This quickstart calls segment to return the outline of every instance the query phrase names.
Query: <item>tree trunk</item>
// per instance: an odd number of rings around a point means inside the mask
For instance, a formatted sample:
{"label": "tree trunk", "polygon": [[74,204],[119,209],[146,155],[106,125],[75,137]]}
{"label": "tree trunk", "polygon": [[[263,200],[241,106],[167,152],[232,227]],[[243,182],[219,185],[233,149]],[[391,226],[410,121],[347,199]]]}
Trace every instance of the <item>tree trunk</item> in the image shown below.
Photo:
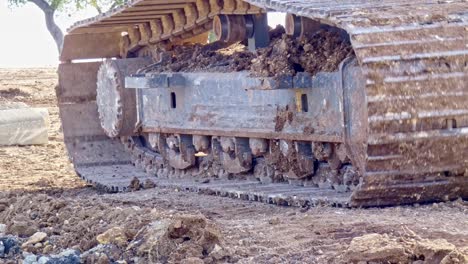
{"label": "tree trunk", "polygon": [[46,24],[48,30],[51,35],[56,43],[59,54],[60,54],[63,46],[63,38],[64,38],[63,34],[61,30],[55,22],[54,17],[55,10],[44,0],[28,0],[33,3],[37,6],[44,12]]}

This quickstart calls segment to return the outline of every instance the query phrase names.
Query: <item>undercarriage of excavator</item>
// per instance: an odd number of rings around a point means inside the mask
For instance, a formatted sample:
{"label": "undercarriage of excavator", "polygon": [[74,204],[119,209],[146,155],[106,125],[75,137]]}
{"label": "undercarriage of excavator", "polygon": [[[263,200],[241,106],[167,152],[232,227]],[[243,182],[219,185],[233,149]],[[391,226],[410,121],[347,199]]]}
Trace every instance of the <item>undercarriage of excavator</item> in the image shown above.
{"label": "undercarriage of excavator", "polygon": [[[468,48],[467,44],[468,4],[464,1],[339,1],[228,0],[220,1],[205,0],[189,1],[136,0],[97,17],[79,22],[71,28],[65,39],[59,70],[59,87],[57,92],[66,145],[77,174],[107,192],[134,190],[158,186],[282,205],[305,206],[328,204],[335,206],[380,206],[450,200],[468,197]],[[219,44],[222,49],[232,45],[242,45],[247,67],[233,66],[233,54],[224,55],[227,60],[196,67],[194,62],[213,59],[213,52],[191,54],[181,63],[179,49],[190,46],[205,49]],[[273,34],[267,23],[267,11],[287,12],[284,34]],[[273,56],[280,49],[290,49],[311,54],[307,66],[288,55],[274,61]],[[333,36],[335,42],[349,50],[342,55],[330,48],[322,36]],[[217,39],[215,43],[207,44],[209,31]],[[259,63],[264,71],[257,71]]]}

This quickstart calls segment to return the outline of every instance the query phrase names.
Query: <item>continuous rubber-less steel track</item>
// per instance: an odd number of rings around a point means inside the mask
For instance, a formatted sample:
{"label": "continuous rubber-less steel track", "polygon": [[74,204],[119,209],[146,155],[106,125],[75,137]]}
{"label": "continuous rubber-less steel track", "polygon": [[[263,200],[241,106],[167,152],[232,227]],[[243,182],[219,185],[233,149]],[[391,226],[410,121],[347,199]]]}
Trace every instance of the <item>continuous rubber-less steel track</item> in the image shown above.
{"label": "continuous rubber-less steel track", "polygon": [[[142,183],[149,179],[158,185],[220,195],[287,205],[301,206],[326,203],[343,206],[369,206],[445,200],[468,196],[468,3],[464,1],[444,1],[428,0],[406,1],[395,0],[379,1],[312,1],[308,0],[286,1],[282,0],[256,1],[224,1],[224,6],[215,5],[210,1],[172,1],[143,0],[135,1],[102,16],[76,24],[66,36],[59,69],[60,86],[57,92],[66,144],[78,175],[111,191],[125,190],[136,176]],[[158,154],[147,149],[136,140],[121,142],[107,137],[101,129],[96,102],[96,78],[100,62],[78,63],[78,59],[123,57],[126,53],[144,49],[146,44],[168,41],[182,41],[208,29],[209,22],[214,15],[225,13],[247,14],[261,12],[265,9],[291,13],[338,27],[347,31],[365,79],[364,94],[350,94],[350,105],[345,105],[345,111],[356,111],[363,114],[344,117],[361,119],[353,120],[357,127],[347,128],[363,131],[360,136],[346,139],[352,147],[353,165],[362,172],[362,182],[354,192],[339,193],[331,189],[320,189],[316,187],[300,187],[281,183],[263,184],[253,181],[233,181],[223,180],[204,183],[185,178],[176,180],[156,178],[137,167],[146,168],[146,161],[158,158]],[[121,31],[129,31],[129,41],[121,42]],[[166,14],[172,14],[170,23]]]}

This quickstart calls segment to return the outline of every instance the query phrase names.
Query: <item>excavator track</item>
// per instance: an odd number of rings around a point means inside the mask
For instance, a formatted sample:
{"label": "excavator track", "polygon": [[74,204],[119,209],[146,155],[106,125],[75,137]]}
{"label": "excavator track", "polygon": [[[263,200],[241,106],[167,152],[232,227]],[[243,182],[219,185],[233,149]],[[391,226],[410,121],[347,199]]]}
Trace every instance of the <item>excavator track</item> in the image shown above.
{"label": "excavator track", "polygon": [[[59,70],[60,85],[57,91],[66,145],[77,172],[83,178],[101,188],[113,192],[148,186],[158,186],[291,206],[305,206],[321,204],[340,206],[378,206],[468,198],[468,3],[464,1],[442,1],[422,0],[408,2],[396,0],[380,1],[286,1],[282,0],[256,1],[173,1],[169,3],[156,0],[142,0],[132,2],[98,17],[80,22],[71,28],[65,39]],[[108,138],[101,128],[96,100],[97,73],[102,62],[83,62],[79,59],[126,57],[130,54],[141,56],[151,54],[146,46],[197,41],[196,36],[210,29],[211,21],[217,14],[260,14],[266,10],[284,12],[307,18],[345,30],[349,35],[357,62],[352,62],[362,70],[359,76],[344,72],[342,81],[360,79],[365,89],[345,89],[343,105],[344,133],[338,136],[337,142],[345,145],[354,171],[360,174],[360,183],[344,193],[333,188],[321,188],[313,184],[262,183],[254,178],[209,179],[191,176],[199,172],[175,169],[167,165],[167,158],[151,148],[144,136],[124,136],[120,140]],[[333,137],[315,139],[322,142],[335,142]],[[122,31],[129,32],[122,40]],[[282,139],[281,133],[274,138]]]}

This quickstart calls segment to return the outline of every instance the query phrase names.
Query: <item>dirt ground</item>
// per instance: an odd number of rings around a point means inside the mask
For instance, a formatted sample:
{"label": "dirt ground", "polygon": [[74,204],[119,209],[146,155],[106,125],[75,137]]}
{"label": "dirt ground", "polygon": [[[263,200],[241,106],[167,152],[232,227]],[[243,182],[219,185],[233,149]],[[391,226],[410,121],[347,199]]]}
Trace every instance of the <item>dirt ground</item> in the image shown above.
{"label": "dirt ground", "polygon": [[31,106],[48,107],[50,114],[49,144],[44,146],[10,147],[0,147],[0,263],[97,263],[383,263],[468,263],[468,205],[466,201],[458,201],[436,204],[364,209],[350,209],[323,207],[305,209],[281,207],[246,201],[181,192],[167,189],[153,189],[129,193],[101,194],[77,178],[68,160],[63,142],[54,90],[57,80],[55,69],[0,69],[0,104],[7,101],[24,102]]}

